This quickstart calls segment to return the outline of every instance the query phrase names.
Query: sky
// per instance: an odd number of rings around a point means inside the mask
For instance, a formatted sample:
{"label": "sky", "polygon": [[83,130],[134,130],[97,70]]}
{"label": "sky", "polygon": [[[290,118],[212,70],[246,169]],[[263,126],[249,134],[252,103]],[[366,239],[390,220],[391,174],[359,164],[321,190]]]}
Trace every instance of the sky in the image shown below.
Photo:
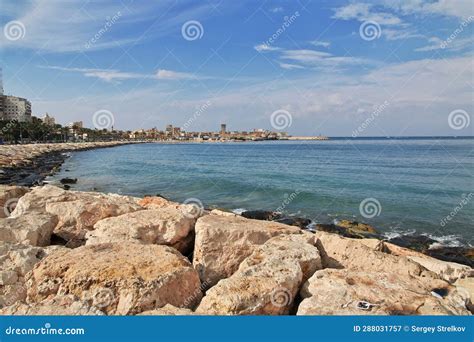
{"label": "sky", "polygon": [[365,136],[423,136],[438,135],[455,136],[474,135],[472,116],[474,112],[473,90],[474,2],[469,0],[310,1],[306,0],[282,1],[232,0],[210,1],[158,1],[118,0],[112,1],[2,0],[0,4],[0,65],[3,69],[3,84],[6,94],[28,98],[32,104],[33,115],[40,117],[47,112],[63,124],[82,120],[87,127],[106,125],[125,130],[156,127],[161,130],[168,124],[184,127],[189,131],[219,131],[221,123],[226,123],[228,130],[250,130],[256,128],[287,132],[292,135]]}

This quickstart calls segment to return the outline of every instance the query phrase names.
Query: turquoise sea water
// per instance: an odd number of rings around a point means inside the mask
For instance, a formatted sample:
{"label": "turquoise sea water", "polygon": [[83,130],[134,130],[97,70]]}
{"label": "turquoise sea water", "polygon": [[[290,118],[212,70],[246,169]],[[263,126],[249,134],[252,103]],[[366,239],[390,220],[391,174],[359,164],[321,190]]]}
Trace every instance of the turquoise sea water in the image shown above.
{"label": "turquoise sea water", "polygon": [[[79,178],[73,189],[120,193],[130,195],[160,194],[174,200],[181,201],[196,197],[207,207],[221,207],[231,209],[252,209],[281,210],[288,214],[310,218],[315,222],[328,223],[338,219],[354,219],[372,224],[389,237],[401,233],[416,232],[440,238],[448,245],[474,245],[474,139],[445,139],[341,140],[298,142],[283,141],[276,142],[184,144],[149,144],[129,145],[74,153],[65,163],[59,173],[53,177],[52,182],[64,177]],[[370,211],[370,202],[377,215]]]}

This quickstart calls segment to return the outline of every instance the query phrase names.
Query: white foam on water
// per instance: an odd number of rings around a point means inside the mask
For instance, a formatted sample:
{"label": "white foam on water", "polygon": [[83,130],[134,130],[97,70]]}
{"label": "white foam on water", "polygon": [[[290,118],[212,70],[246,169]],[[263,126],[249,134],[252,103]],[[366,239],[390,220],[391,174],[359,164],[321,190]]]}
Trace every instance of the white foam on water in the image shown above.
{"label": "white foam on water", "polygon": [[235,208],[237,209],[233,209],[232,212],[235,214],[240,215],[244,212],[247,211],[245,208]]}
{"label": "white foam on water", "polygon": [[440,247],[462,247],[463,245],[461,241],[460,240],[461,236],[456,235],[437,236],[428,234],[427,236],[432,239],[435,240],[439,241],[438,243],[434,243],[430,245],[429,249]]}

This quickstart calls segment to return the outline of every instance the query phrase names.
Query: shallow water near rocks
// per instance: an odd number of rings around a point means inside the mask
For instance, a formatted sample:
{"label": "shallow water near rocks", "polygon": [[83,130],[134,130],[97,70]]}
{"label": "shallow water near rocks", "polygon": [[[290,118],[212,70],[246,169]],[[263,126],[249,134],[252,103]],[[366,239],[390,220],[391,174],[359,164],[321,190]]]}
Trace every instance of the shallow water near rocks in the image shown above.
{"label": "shallow water near rocks", "polygon": [[[474,168],[473,139],[431,139],[362,140],[341,140],[297,142],[288,141],[272,142],[195,144],[191,143],[126,145],[113,148],[76,152],[63,165],[60,172],[48,180],[56,182],[65,177],[78,178],[78,182],[71,187],[76,190],[110,192],[138,196],[159,194],[173,200],[182,201],[192,198],[198,199],[207,207],[277,210],[287,214],[310,218],[315,222],[328,223],[338,219],[349,219],[369,223],[388,236],[412,232],[429,235],[447,245],[474,245]],[[360,204],[366,199],[376,199],[375,212],[365,211],[365,217],[361,215]]]}

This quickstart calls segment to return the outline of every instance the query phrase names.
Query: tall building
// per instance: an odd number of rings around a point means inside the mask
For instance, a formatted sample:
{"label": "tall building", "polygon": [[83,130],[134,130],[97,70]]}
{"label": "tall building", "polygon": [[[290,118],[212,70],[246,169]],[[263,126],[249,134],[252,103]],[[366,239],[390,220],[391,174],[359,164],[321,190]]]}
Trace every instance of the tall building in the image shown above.
{"label": "tall building", "polygon": [[221,135],[225,135],[226,131],[226,124],[221,124],[221,128],[220,133]]}
{"label": "tall building", "polygon": [[44,124],[48,125],[49,126],[54,126],[55,124],[55,118],[51,116],[50,117],[48,113],[46,113],[44,117],[41,118]]}
{"label": "tall building", "polygon": [[14,96],[4,95],[3,82],[3,76],[1,68],[0,71],[0,120],[16,120],[20,122],[31,122],[31,103],[27,99]]}
{"label": "tall building", "polygon": [[13,96],[5,95],[0,95],[2,98],[2,111],[0,114],[0,118],[3,120],[15,120],[21,122],[31,122],[31,103],[27,99]]}

